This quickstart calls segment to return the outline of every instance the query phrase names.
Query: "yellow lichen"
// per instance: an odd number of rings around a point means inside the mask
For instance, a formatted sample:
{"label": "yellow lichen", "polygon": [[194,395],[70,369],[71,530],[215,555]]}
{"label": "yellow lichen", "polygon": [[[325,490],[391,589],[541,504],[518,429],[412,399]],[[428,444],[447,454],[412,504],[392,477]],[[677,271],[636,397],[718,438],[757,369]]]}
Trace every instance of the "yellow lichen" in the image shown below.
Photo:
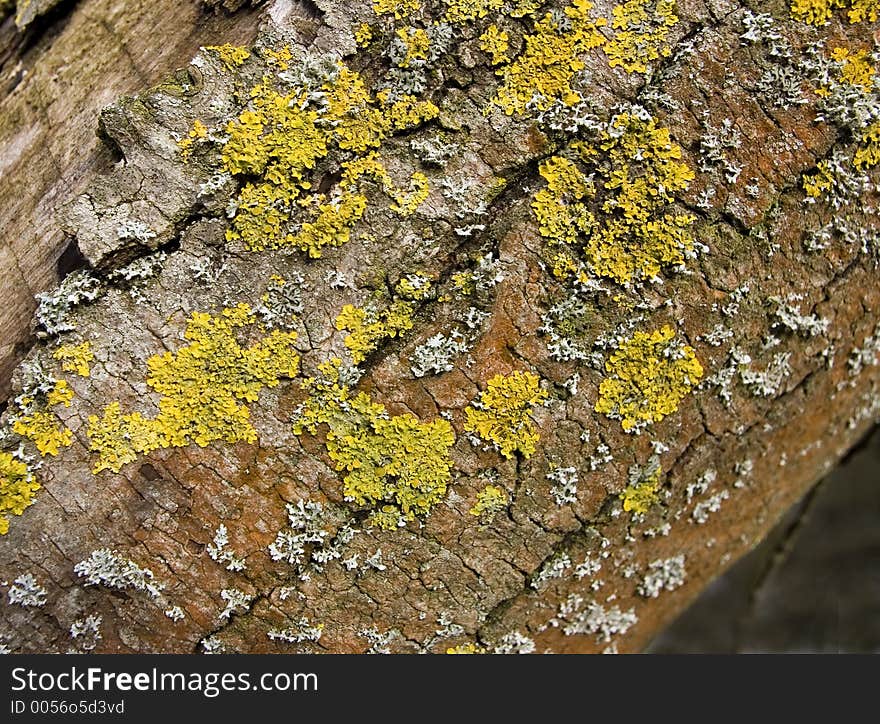
{"label": "yellow lichen", "polygon": [[347,500],[376,508],[370,519],[372,526],[395,529],[400,523],[428,513],[444,496],[451,478],[449,449],[456,440],[451,426],[444,418],[423,423],[410,414],[389,415],[383,405],[374,402],[363,391],[353,395],[340,378],[341,360],[335,358],[318,366],[322,377],[307,379],[302,386],[309,396],[294,426],[294,434],[301,435],[306,431],[316,435],[320,426],[326,426],[326,450],[337,471],[345,472],[343,492]]}
{"label": "yellow lichen", "polygon": [[418,11],[421,7],[420,0],[374,0],[373,5],[373,11],[378,15],[385,15],[389,14],[393,15],[395,19],[403,19],[408,15]]}
{"label": "yellow lichen", "polygon": [[474,516],[489,520],[496,514],[506,508],[509,502],[508,496],[505,490],[499,487],[491,485],[487,485],[484,489],[479,492],[474,506],[468,512]]}
{"label": "yellow lichen", "polygon": [[599,148],[573,143],[570,152],[588,167],[585,173],[574,161],[562,156],[553,156],[541,163],[539,170],[548,185],[536,194],[532,206],[538,220],[540,233],[549,241],[554,257],[554,273],[563,277],[570,275],[584,276],[574,256],[556,248],[559,244],[579,248],[592,273],[625,284],[656,277],[663,267],[681,265],[695,246],[689,231],[693,216],[675,213],[670,207],[675,193],[686,189],[694,174],[681,160],[681,148],[671,140],[668,129],[657,126],[655,122],[624,113],[616,116],[602,134]]}
{"label": "yellow lichen", "polygon": [[422,28],[408,27],[410,28],[399,28],[395,33],[403,45],[406,51],[404,57],[397,63],[398,67],[407,68],[416,60],[426,61],[429,57],[430,41],[427,31]]}
{"label": "yellow lichen", "polygon": [[601,381],[595,411],[620,420],[624,432],[636,432],[676,411],[681,401],[701,379],[704,371],[692,347],[675,341],[675,330],[667,325],[651,333],[637,332],[619,344],[605,362],[605,370],[608,376]]}
{"label": "yellow lichen", "polygon": [[[310,257],[320,257],[324,247],[340,246],[350,240],[351,230],[366,210],[367,199],[360,187],[366,179],[379,177],[383,188],[393,199],[392,209],[403,216],[412,213],[428,195],[427,177],[417,171],[410,177],[410,191],[398,191],[375,152],[390,134],[416,126],[440,113],[434,104],[405,95],[390,103],[387,93],[372,96],[359,75],[340,63],[321,88],[323,104],[310,103],[311,89],[301,88],[280,94],[267,79],[252,89],[249,107],[225,126],[228,139],[221,153],[225,170],[231,174],[249,177],[236,200],[234,220],[226,235],[228,240],[241,240],[251,250],[292,246],[307,252]],[[319,161],[335,151],[351,158],[343,163],[340,183],[328,192],[313,192],[311,175]]]}
{"label": "yellow lichen", "polygon": [[493,443],[505,457],[511,458],[517,450],[527,459],[535,452],[539,434],[531,416],[533,407],[542,404],[547,398],[547,392],[540,387],[540,378],[529,372],[515,371],[507,375],[497,375],[488,381],[486,390],[482,392],[478,401],[465,409],[466,418],[465,430],[476,434],[485,441]]}
{"label": "yellow lichen", "polygon": [[167,352],[149,358],[147,383],[158,395],[158,414],[150,419],[136,412],[122,416],[118,402],[111,402],[104,410],[102,417],[90,416],[87,429],[91,451],[99,453],[94,472],[106,469],[116,472],[139,455],[158,448],[184,446],[193,443],[203,447],[216,440],[255,442],[256,433],[249,420],[249,410],[242,402],[254,402],[263,388],[277,386],[283,377],[293,377],[298,373],[299,356],[293,346],[297,333],[274,330],[248,346],[243,346],[239,338],[256,325],[256,317],[248,305],[240,304],[215,315],[192,313],[184,337],[191,342],[176,352]]}
{"label": "yellow lichen", "polygon": [[628,0],[613,7],[611,27],[615,31],[610,40],[602,48],[607,56],[611,67],[621,66],[628,73],[647,73],[648,63],[670,55],[671,50],[668,38],[670,28],[679,21],[675,12],[676,0]]}
{"label": "yellow lichen", "polygon": [[485,653],[485,649],[477,646],[473,643],[469,642],[470,643],[456,645],[456,646],[447,648],[445,653],[451,655],[456,655],[481,654]]}
{"label": "yellow lichen", "polygon": [[644,471],[639,471],[630,482],[620,496],[625,511],[643,514],[647,513],[652,505],[659,501],[659,494],[661,486],[662,471],[658,464]]}
{"label": "yellow lichen", "polygon": [[606,22],[601,18],[594,20],[589,16],[592,5],[588,0],[576,0],[563,11],[568,30],[561,31],[550,12],[535,24],[533,32],[524,36],[525,46],[521,54],[512,62],[499,68],[497,72],[504,79],[493,101],[509,115],[523,113],[528,105],[540,111],[548,109],[556,100],[572,105],[582,100],[570,85],[575,75],[586,67],[582,56],[589,50],[601,46],[606,40],[599,30]]}
{"label": "yellow lichen", "polygon": [[447,8],[444,18],[445,21],[455,24],[462,24],[476,19],[485,17],[490,12],[499,10],[504,4],[504,0],[444,0]]}
{"label": "yellow lichen", "polygon": [[66,407],[70,407],[71,402],[74,396],[74,392],[66,380],[56,380],[55,386],[47,395],[47,405],[52,406],[62,404]]}
{"label": "yellow lichen", "polygon": [[373,299],[363,307],[345,305],[336,319],[336,329],[349,332],[345,339],[345,345],[350,350],[354,364],[359,364],[375,349],[382,340],[396,337],[414,327],[413,317],[417,302],[425,298],[431,289],[431,283],[428,278],[417,275],[402,278],[397,284],[390,304],[382,307],[378,299]]}
{"label": "yellow lichen", "polygon": [[815,200],[830,194],[838,183],[837,179],[831,166],[828,161],[822,160],[817,165],[817,170],[815,173],[805,174],[802,180],[802,185],[808,198]]}
{"label": "yellow lichen", "polygon": [[27,465],[6,452],[0,452],[0,535],[7,534],[9,527],[9,516],[22,514],[26,508],[32,504],[35,492],[41,487],[28,469]]}
{"label": "yellow lichen", "polygon": [[62,368],[64,371],[71,372],[83,377],[90,377],[90,364],[94,358],[90,342],[86,341],[77,345],[63,345],[56,350],[53,354],[53,358],[62,362]]}
{"label": "yellow lichen", "polygon": [[835,10],[848,7],[847,16],[850,23],[856,23],[864,21],[876,22],[880,13],[880,0],[791,0],[790,11],[793,18],[802,22],[818,26],[828,24]]}
{"label": "yellow lichen", "polygon": [[862,169],[875,166],[880,165],[880,121],[875,121],[862,132],[859,145],[854,153],[853,163],[857,168]]}
{"label": "yellow lichen", "polygon": [[184,161],[188,160],[192,153],[194,143],[198,140],[206,138],[208,134],[208,129],[198,118],[194,122],[193,127],[188,133],[186,137],[182,138],[177,144],[180,151],[181,157]]}
{"label": "yellow lichen", "polygon": [[508,61],[509,37],[507,32],[498,28],[494,23],[489,25],[485,32],[480,37],[480,48],[491,56],[491,64],[497,65]]}
{"label": "yellow lichen", "polygon": [[367,23],[361,23],[361,24],[355,33],[355,41],[359,47],[366,47],[373,40],[373,31],[371,26]]}
{"label": "yellow lichen", "polygon": [[250,53],[246,48],[232,45],[228,43],[221,46],[207,46],[203,49],[216,53],[218,57],[227,69],[231,71],[239,67],[250,57]]}
{"label": "yellow lichen", "polygon": [[59,448],[71,446],[73,437],[72,431],[60,425],[55,415],[47,411],[40,410],[19,416],[13,421],[13,431],[30,440],[42,455],[58,455]]}

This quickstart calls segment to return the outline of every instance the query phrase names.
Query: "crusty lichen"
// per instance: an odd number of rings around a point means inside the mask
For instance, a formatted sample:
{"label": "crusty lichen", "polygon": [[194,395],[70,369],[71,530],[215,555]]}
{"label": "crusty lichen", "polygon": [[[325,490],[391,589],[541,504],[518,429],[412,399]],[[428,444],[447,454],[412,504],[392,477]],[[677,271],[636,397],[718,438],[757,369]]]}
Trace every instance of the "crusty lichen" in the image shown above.
{"label": "crusty lichen", "polygon": [[347,500],[374,509],[369,522],[378,528],[391,529],[428,513],[444,496],[451,478],[452,461],[448,451],[456,439],[452,427],[444,418],[423,423],[411,414],[389,415],[383,405],[376,403],[364,392],[353,394],[341,375],[341,360],[335,358],[319,365],[320,377],[306,379],[302,385],[308,396],[294,425],[294,432],[317,434],[319,427],[326,426],[326,450],[337,471],[345,472],[343,492]]}
{"label": "crusty lichen", "polygon": [[674,329],[667,325],[653,332],[636,332],[628,339],[621,341],[605,362],[605,369],[608,375],[600,384],[599,395],[594,407],[595,411],[620,420],[624,432],[636,432],[676,411],[681,401],[701,379],[703,370],[693,348],[676,340]]}
{"label": "crusty lichen", "polygon": [[465,409],[466,418],[465,430],[474,433],[484,440],[493,444],[506,458],[512,458],[517,451],[527,459],[535,452],[539,434],[531,415],[534,407],[543,403],[547,398],[547,392],[540,387],[540,378],[531,372],[515,371],[505,376],[498,374],[488,381],[486,390],[482,392],[478,400]]}
{"label": "crusty lichen", "polygon": [[164,447],[181,447],[193,443],[203,447],[216,440],[254,442],[258,438],[249,420],[249,409],[241,402],[254,402],[263,388],[277,386],[283,377],[294,377],[298,372],[299,356],[293,346],[297,336],[295,332],[274,330],[249,346],[243,346],[237,337],[257,324],[256,315],[247,304],[243,303],[214,315],[193,312],[184,335],[190,343],[174,353],[169,351],[149,358],[147,383],[159,395],[158,414],[154,417],[147,417],[138,412],[123,415],[118,401],[106,405],[101,417],[89,416],[87,429],[91,450],[99,455],[94,472],[108,469],[116,472],[139,455]]}

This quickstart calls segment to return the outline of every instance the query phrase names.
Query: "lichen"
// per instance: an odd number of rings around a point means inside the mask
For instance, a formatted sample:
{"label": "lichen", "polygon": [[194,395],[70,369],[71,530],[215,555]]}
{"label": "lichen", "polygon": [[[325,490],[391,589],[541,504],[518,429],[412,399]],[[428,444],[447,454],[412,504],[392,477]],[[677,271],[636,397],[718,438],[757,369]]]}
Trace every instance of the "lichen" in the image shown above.
{"label": "lichen", "polygon": [[7,534],[9,527],[9,516],[14,515],[20,516],[34,501],[34,495],[40,486],[36,479],[30,471],[25,463],[6,452],[0,452],[0,535]]}
{"label": "lichen", "polygon": [[694,218],[690,215],[677,213],[670,207],[676,193],[686,189],[695,175],[681,160],[681,148],[672,141],[668,129],[657,126],[656,122],[642,113],[626,112],[615,116],[603,131],[597,148],[577,141],[570,145],[570,154],[587,167],[585,171],[573,160],[564,156],[553,156],[540,163],[539,172],[548,185],[536,193],[532,205],[539,224],[539,231],[548,241],[554,276],[588,282],[589,276],[579,263],[579,257],[587,262],[589,272],[624,285],[656,277],[664,267],[683,265],[696,247],[689,230]]}
{"label": "lichen", "polygon": [[188,323],[184,337],[191,342],[177,351],[154,356],[147,361],[148,370],[147,383],[159,396],[158,415],[147,418],[138,411],[123,415],[119,402],[112,402],[106,406],[101,417],[90,415],[87,428],[91,450],[99,455],[94,472],[108,469],[116,472],[140,455],[159,448],[184,446],[193,443],[203,447],[216,440],[254,442],[258,438],[249,420],[249,409],[241,402],[254,402],[263,388],[277,386],[283,377],[293,377],[298,373],[299,357],[293,346],[297,336],[295,332],[274,330],[249,346],[243,346],[237,337],[256,325],[256,315],[247,304],[243,303],[215,315],[194,312]]}
{"label": "lichen", "polygon": [[228,43],[221,46],[205,46],[204,50],[212,52],[216,54],[227,70],[232,71],[241,66],[250,56],[250,52],[245,47],[235,46]]}
{"label": "lichen", "polygon": [[848,7],[847,15],[850,23],[856,23],[864,21],[876,22],[880,11],[880,2],[876,0],[791,0],[790,10],[793,18],[802,22],[818,26],[827,25],[835,10]]}
{"label": "lichen", "polygon": [[380,298],[371,299],[364,307],[345,305],[336,319],[336,328],[341,331],[348,331],[345,342],[355,364],[362,362],[383,340],[396,337],[413,328],[414,324],[413,316],[416,309],[417,302],[423,300],[431,291],[431,281],[426,277],[418,275],[411,275],[400,280],[396,286],[390,303],[383,307]]}
{"label": "lichen", "polygon": [[337,471],[344,472],[343,493],[348,501],[374,509],[370,523],[381,528],[396,528],[400,523],[428,513],[444,496],[451,478],[449,449],[456,440],[452,427],[444,418],[423,423],[411,414],[389,415],[383,405],[375,402],[364,392],[353,394],[341,375],[341,360],[335,358],[319,365],[320,377],[306,379],[302,386],[308,397],[294,425],[294,432],[317,434],[319,427],[326,426],[326,450]]}
{"label": "lichen", "polygon": [[611,67],[620,67],[628,73],[645,73],[648,69],[648,63],[671,55],[671,49],[668,41],[669,29],[679,21],[675,12],[676,4],[675,0],[627,0],[612,7],[612,17],[611,28],[615,31],[611,39],[602,48],[607,56]]}
{"label": "lichen", "polygon": [[594,407],[595,411],[620,420],[624,431],[637,433],[647,426],[676,411],[681,401],[702,378],[703,370],[693,348],[676,340],[674,329],[667,325],[653,332],[637,332],[619,344],[605,362],[606,377],[600,384],[599,395]]}
{"label": "lichen", "polygon": [[60,346],[53,354],[53,358],[62,362],[62,369],[67,372],[71,372],[83,377],[90,377],[90,363],[93,361],[94,357],[90,342],[86,341],[76,345],[68,344]]}
{"label": "lichen", "polygon": [[625,511],[640,514],[646,514],[653,505],[658,502],[663,473],[658,456],[653,455],[645,466],[633,465],[628,472],[628,484],[620,496]]}
{"label": "lichen", "polygon": [[504,489],[493,485],[488,485],[477,494],[477,498],[475,503],[469,511],[470,515],[480,518],[483,522],[490,522],[495,515],[505,509],[509,503],[509,497]]}
{"label": "lichen", "polygon": [[497,65],[508,61],[509,37],[508,33],[504,30],[500,29],[492,22],[480,37],[480,48],[485,52],[491,56],[491,64]]}
{"label": "lichen", "polygon": [[[412,173],[408,190],[398,190],[376,152],[390,134],[415,127],[440,113],[435,105],[406,94],[394,99],[385,91],[372,96],[360,75],[339,62],[316,71],[317,78],[303,76],[303,83],[284,93],[276,89],[269,75],[251,89],[248,107],[225,125],[227,139],[220,152],[225,172],[247,179],[232,207],[233,221],[226,234],[228,241],[240,240],[252,251],[283,247],[299,248],[313,258],[321,257],[323,248],[344,245],[368,207],[363,185],[369,180],[377,181],[392,200],[391,209],[402,216],[412,214],[429,194],[427,178],[419,172]],[[318,191],[311,177],[320,161],[332,156],[341,170],[339,182],[328,191]],[[417,58],[424,43],[417,41],[409,60]]]}
{"label": "lichen", "polygon": [[493,444],[506,458],[512,458],[517,450],[527,459],[535,452],[539,434],[531,415],[534,407],[543,403],[547,398],[547,392],[540,387],[540,378],[530,372],[515,371],[505,376],[498,374],[488,381],[486,390],[481,393],[479,400],[466,408],[465,430],[474,433],[484,440]]}
{"label": "lichen", "polygon": [[582,57],[586,52],[603,44],[606,40],[599,29],[607,23],[603,18],[593,19],[590,14],[593,5],[587,0],[574,0],[558,17],[549,12],[535,23],[533,31],[524,37],[525,48],[512,62],[499,68],[497,72],[502,78],[502,82],[493,100],[507,115],[523,114],[529,107],[539,111],[548,109],[557,99],[571,106],[582,99],[571,86],[575,75],[586,67]]}

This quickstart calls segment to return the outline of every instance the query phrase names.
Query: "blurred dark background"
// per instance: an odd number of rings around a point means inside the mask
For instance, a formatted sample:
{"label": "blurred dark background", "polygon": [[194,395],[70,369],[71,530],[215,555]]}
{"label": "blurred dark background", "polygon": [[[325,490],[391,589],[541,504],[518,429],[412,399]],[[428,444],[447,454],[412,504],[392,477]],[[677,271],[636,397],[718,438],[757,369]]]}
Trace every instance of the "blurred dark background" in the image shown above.
{"label": "blurred dark background", "polygon": [[687,611],[653,641],[648,651],[654,653],[819,652],[880,653],[880,428],[875,428],[842,462],[783,518],[764,542],[708,587]]}

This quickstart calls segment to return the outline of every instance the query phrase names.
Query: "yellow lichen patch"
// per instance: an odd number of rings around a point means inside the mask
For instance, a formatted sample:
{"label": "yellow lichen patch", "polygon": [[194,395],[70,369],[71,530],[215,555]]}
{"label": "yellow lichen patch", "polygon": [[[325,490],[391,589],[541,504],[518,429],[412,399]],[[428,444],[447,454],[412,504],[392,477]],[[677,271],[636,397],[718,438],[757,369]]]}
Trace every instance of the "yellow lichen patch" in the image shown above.
{"label": "yellow lichen patch", "polygon": [[662,471],[658,463],[645,470],[631,469],[630,482],[620,496],[625,511],[643,514],[647,513],[652,505],[659,501],[659,496],[661,485]]}
{"label": "yellow lichen patch", "polygon": [[479,647],[470,642],[465,644],[460,644],[456,646],[447,648],[445,653],[451,655],[481,654],[485,653],[485,649]]}
{"label": "yellow lichen patch", "polygon": [[668,129],[657,126],[655,122],[624,113],[616,116],[602,133],[599,148],[573,143],[571,153],[586,165],[586,171],[569,158],[555,156],[543,161],[538,169],[548,185],[536,194],[532,206],[538,220],[540,233],[550,244],[555,275],[562,277],[583,275],[574,255],[556,247],[563,245],[578,248],[593,274],[611,279],[621,284],[628,284],[657,276],[663,267],[681,265],[695,248],[689,229],[694,217],[676,213],[670,207],[676,193],[685,190],[695,174],[681,161],[681,148],[671,140]]}
{"label": "yellow lichen patch", "polygon": [[822,160],[817,165],[817,172],[810,174],[805,174],[802,180],[803,188],[809,200],[816,200],[822,198],[823,196],[831,194],[838,182],[830,164],[826,160]]}
{"label": "yellow lichen patch", "polygon": [[240,304],[215,316],[194,312],[187,326],[185,337],[190,343],[174,353],[169,352],[151,357],[147,362],[148,371],[147,384],[159,394],[157,417],[146,418],[137,412],[122,416],[118,402],[109,403],[101,417],[90,416],[88,423],[89,448],[98,454],[95,472],[106,469],[116,472],[139,455],[158,448],[184,446],[193,443],[203,447],[216,440],[256,442],[256,432],[250,423],[248,407],[240,403],[256,401],[262,388],[277,386],[283,377],[294,377],[298,372],[299,356],[293,346],[297,333],[275,330],[248,346],[243,346],[239,339],[256,326],[256,317],[247,304]]}
{"label": "yellow lichen patch", "polygon": [[505,509],[509,503],[509,499],[505,490],[499,487],[491,485],[488,485],[477,494],[477,498],[475,504],[468,512],[472,515],[487,520],[491,520],[494,515]]}
{"label": "yellow lichen patch", "polygon": [[527,459],[535,452],[539,434],[531,416],[533,407],[542,404],[547,398],[547,392],[540,387],[540,378],[529,372],[515,371],[507,375],[496,375],[488,382],[486,390],[482,392],[478,401],[465,409],[466,418],[465,430],[477,434],[481,439],[494,444],[505,457],[511,458],[517,450]]}
{"label": "yellow lichen patch", "polygon": [[206,138],[208,134],[208,129],[199,119],[195,119],[193,127],[188,133],[187,136],[178,141],[178,147],[180,151],[181,157],[184,161],[188,160],[192,153],[194,143],[198,140]]}
{"label": "yellow lichen patch", "polygon": [[875,121],[862,132],[859,145],[854,153],[853,163],[857,168],[862,169],[875,166],[880,165],[880,121]]}
{"label": "yellow lichen patch", "polygon": [[421,7],[420,0],[374,0],[373,5],[373,11],[378,15],[393,15],[395,19],[402,19],[408,15],[418,11]]}
{"label": "yellow lichen patch", "polygon": [[345,339],[345,345],[350,350],[354,364],[359,364],[375,349],[382,340],[396,337],[414,327],[413,316],[417,302],[425,298],[431,289],[431,283],[428,278],[417,275],[411,275],[400,280],[395,289],[395,293],[390,303],[383,308],[378,300],[374,299],[363,307],[345,305],[336,319],[337,330],[350,332]]}
{"label": "yellow lichen patch", "polygon": [[71,402],[74,396],[74,392],[66,380],[56,380],[55,386],[47,395],[47,405],[52,406],[62,404],[66,407],[70,407]]}
{"label": "yellow lichen patch", "polygon": [[491,64],[497,65],[508,61],[509,37],[508,32],[499,29],[494,23],[489,25],[485,32],[480,37],[480,48],[491,56]]}
{"label": "yellow lichen patch", "polygon": [[0,452],[0,535],[7,534],[9,527],[9,515],[21,515],[33,502],[34,493],[41,487],[25,464],[6,452]]}
{"label": "yellow lichen patch", "polygon": [[588,0],[574,0],[573,4],[563,10],[567,28],[563,31],[549,12],[536,23],[533,32],[525,36],[525,49],[513,62],[499,68],[497,72],[503,80],[493,101],[509,115],[523,113],[528,105],[539,111],[546,110],[557,100],[572,105],[582,100],[570,85],[575,74],[586,67],[582,56],[589,50],[600,46],[606,41],[598,28],[606,24],[603,18],[594,20],[589,16],[592,5]]}
{"label": "yellow lichen patch", "polygon": [[880,16],[880,0],[849,0],[850,8],[848,11],[848,18],[851,23],[856,23],[866,21],[873,23],[877,21]]}
{"label": "yellow lichen patch", "polygon": [[355,32],[355,41],[359,47],[366,47],[373,40],[373,31],[371,26],[367,23],[362,23]]}
{"label": "yellow lichen patch", "polygon": [[445,21],[455,24],[460,24],[480,18],[486,17],[489,12],[498,11],[504,4],[504,0],[444,0],[447,10],[444,16]]}
{"label": "yellow lichen patch", "polygon": [[[843,47],[834,47],[830,54],[832,59],[841,64],[839,82],[849,86],[859,87],[865,94],[873,90],[876,71],[870,62],[870,54],[864,49],[855,52]],[[818,95],[827,95],[828,87],[824,86],[817,90]]]}
{"label": "yellow lichen patch", "polygon": [[668,38],[670,28],[679,21],[675,12],[676,0],[627,0],[612,9],[612,17],[611,27],[615,31],[611,39],[602,48],[607,56],[611,67],[621,67],[628,73],[647,73],[648,63],[670,55],[671,50]]}
{"label": "yellow lichen patch", "polygon": [[37,411],[17,417],[13,423],[13,431],[30,440],[42,455],[58,455],[59,448],[70,446],[73,438],[72,431],[60,425],[55,415],[46,411]]}
{"label": "yellow lichen patch", "polygon": [[791,0],[790,11],[793,18],[802,22],[818,26],[828,24],[835,10],[848,7],[847,15],[849,22],[854,24],[863,21],[876,22],[880,14],[880,0]]}
{"label": "yellow lichen patch", "polygon": [[[325,246],[339,246],[350,240],[351,232],[366,210],[367,199],[360,187],[366,178],[380,178],[384,190],[393,198],[392,210],[404,216],[413,212],[428,195],[428,179],[417,171],[410,177],[410,191],[398,191],[375,153],[389,134],[419,125],[440,113],[434,104],[405,95],[389,103],[388,93],[372,96],[359,75],[340,63],[321,87],[322,103],[313,103],[314,89],[299,88],[283,94],[273,88],[268,78],[251,90],[250,106],[226,126],[228,139],[221,153],[226,172],[251,178],[243,187],[236,201],[234,220],[226,235],[228,240],[241,240],[251,251],[290,246],[306,251],[310,257],[319,258]],[[332,153],[343,156],[340,184],[326,193],[314,192],[311,177],[319,161]]]}
{"label": "yellow lichen patch", "polygon": [[395,32],[405,49],[405,56],[397,63],[398,67],[407,68],[416,60],[426,61],[429,57],[430,41],[427,31],[422,28],[408,27],[410,28],[400,28]]}
{"label": "yellow lichen patch", "polygon": [[624,432],[636,432],[676,411],[681,401],[701,379],[704,371],[692,347],[675,340],[675,330],[666,325],[651,333],[637,332],[630,338],[620,343],[605,362],[605,370],[608,375],[600,384],[598,399],[594,407],[595,411],[620,420]]}
{"label": "yellow lichen patch", "polygon": [[56,350],[53,354],[53,358],[62,362],[62,369],[67,372],[71,372],[83,377],[90,377],[90,364],[94,358],[90,342],[86,341],[77,345],[63,345]]}
{"label": "yellow lichen patch", "polygon": [[327,426],[326,449],[337,471],[345,472],[343,491],[346,499],[361,505],[377,507],[369,521],[374,526],[389,529],[396,528],[400,523],[428,513],[444,496],[451,478],[449,449],[456,440],[451,426],[444,418],[423,423],[410,414],[390,416],[382,404],[375,403],[362,391],[353,396],[340,378],[341,360],[334,359],[319,366],[321,378],[310,378],[302,384],[309,396],[294,426],[294,434],[301,435],[306,431],[316,435],[320,426]]}
{"label": "yellow lichen patch", "polygon": [[206,46],[204,49],[215,53],[228,70],[231,71],[240,66],[250,57],[250,53],[246,48],[232,45],[228,43],[221,46]]}

